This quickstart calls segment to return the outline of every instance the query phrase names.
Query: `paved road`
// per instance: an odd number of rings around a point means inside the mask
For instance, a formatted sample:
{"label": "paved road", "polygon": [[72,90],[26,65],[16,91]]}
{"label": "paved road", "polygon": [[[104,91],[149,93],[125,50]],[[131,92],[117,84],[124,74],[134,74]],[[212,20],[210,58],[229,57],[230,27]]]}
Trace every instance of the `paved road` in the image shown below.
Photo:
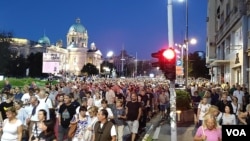
{"label": "paved road", "polygon": [[[158,122],[160,121],[160,116],[158,115],[147,124],[151,125],[152,131],[148,131],[148,134],[151,138],[152,136],[153,141],[171,141],[171,136],[170,125],[166,121],[162,122]],[[193,141],[194,125],[192,124],[190,125],[186,125],[186,127],[177,127],[177,141]],[[147,135],[143,136],[146,137]],[[153,127],[154,126],[156,127]]]}

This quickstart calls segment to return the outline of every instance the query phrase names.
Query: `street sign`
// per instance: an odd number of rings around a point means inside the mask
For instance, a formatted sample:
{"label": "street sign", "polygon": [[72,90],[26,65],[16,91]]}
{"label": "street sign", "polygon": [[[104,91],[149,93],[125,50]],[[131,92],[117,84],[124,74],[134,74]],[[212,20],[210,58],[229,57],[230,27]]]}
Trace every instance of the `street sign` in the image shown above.
{"label": "street sign", "polygon": [[182,61],[181,60],[177,60],[176,62],[176,66],[182,66]]}

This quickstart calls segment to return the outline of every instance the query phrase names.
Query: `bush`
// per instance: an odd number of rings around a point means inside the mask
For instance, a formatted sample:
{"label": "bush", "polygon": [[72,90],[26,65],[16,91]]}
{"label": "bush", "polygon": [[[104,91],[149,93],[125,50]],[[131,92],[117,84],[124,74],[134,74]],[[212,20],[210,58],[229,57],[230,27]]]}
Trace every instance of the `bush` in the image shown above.
{"label": "bush", "polygon": [[176,90],[176,107],[177,105],[176,109],[179,110],[184,111],[190,109],[191,109],[191,98],[188,92],[183,90]]}
{"label": "bush", "polygon": [[[38,87],[42,87],[46,85],[45,84],[49,81],[45,80],[41,80],[36,78],[7,78],[7,81],[8,79],[10,83],[12,87],[12,88],[17,86],[18,87],[22,88],[24,85],[29,85],[33,82],[31,81],[35,81],[35,83],[36,83]],[[4,81],[0,81],[0,90],[3,88],[5,81],[3,80]],[[52,84],[58,83],[56,81],[52,81]]]}

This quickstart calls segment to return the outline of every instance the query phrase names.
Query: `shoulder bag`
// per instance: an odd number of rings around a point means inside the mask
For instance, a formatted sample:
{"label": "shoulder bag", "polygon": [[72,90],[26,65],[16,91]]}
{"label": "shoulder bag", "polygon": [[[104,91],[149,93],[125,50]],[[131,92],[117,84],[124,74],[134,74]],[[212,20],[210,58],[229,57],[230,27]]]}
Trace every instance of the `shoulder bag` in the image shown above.
{"label": "shoulder bag", "polygon": [[[73,138],[75,134],[77,127],[77,122],[72,123],[72,121],[69,126],[68,137],[69,138]],[[79,114],[77,114],[77,116],[76,121],[79,117]]]}

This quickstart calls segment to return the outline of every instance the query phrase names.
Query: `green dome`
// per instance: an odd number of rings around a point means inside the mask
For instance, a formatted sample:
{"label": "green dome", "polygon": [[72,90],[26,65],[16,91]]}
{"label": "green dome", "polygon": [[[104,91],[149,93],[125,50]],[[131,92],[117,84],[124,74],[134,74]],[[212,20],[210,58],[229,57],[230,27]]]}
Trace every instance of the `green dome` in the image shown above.
{"label": "green dome", "polygon": [[46,45],[50,45],[50,39],[46,36],[45,35],[39,39],[38,42],[40,44]]}
{"label": "green dome", "polygon": [[76,20],[76,23],[72,25],[69,29],[69,32],[76,32],[81,33],[85,33],[86,31],[85,27],[80,23],[80,19],[78,17]]}

